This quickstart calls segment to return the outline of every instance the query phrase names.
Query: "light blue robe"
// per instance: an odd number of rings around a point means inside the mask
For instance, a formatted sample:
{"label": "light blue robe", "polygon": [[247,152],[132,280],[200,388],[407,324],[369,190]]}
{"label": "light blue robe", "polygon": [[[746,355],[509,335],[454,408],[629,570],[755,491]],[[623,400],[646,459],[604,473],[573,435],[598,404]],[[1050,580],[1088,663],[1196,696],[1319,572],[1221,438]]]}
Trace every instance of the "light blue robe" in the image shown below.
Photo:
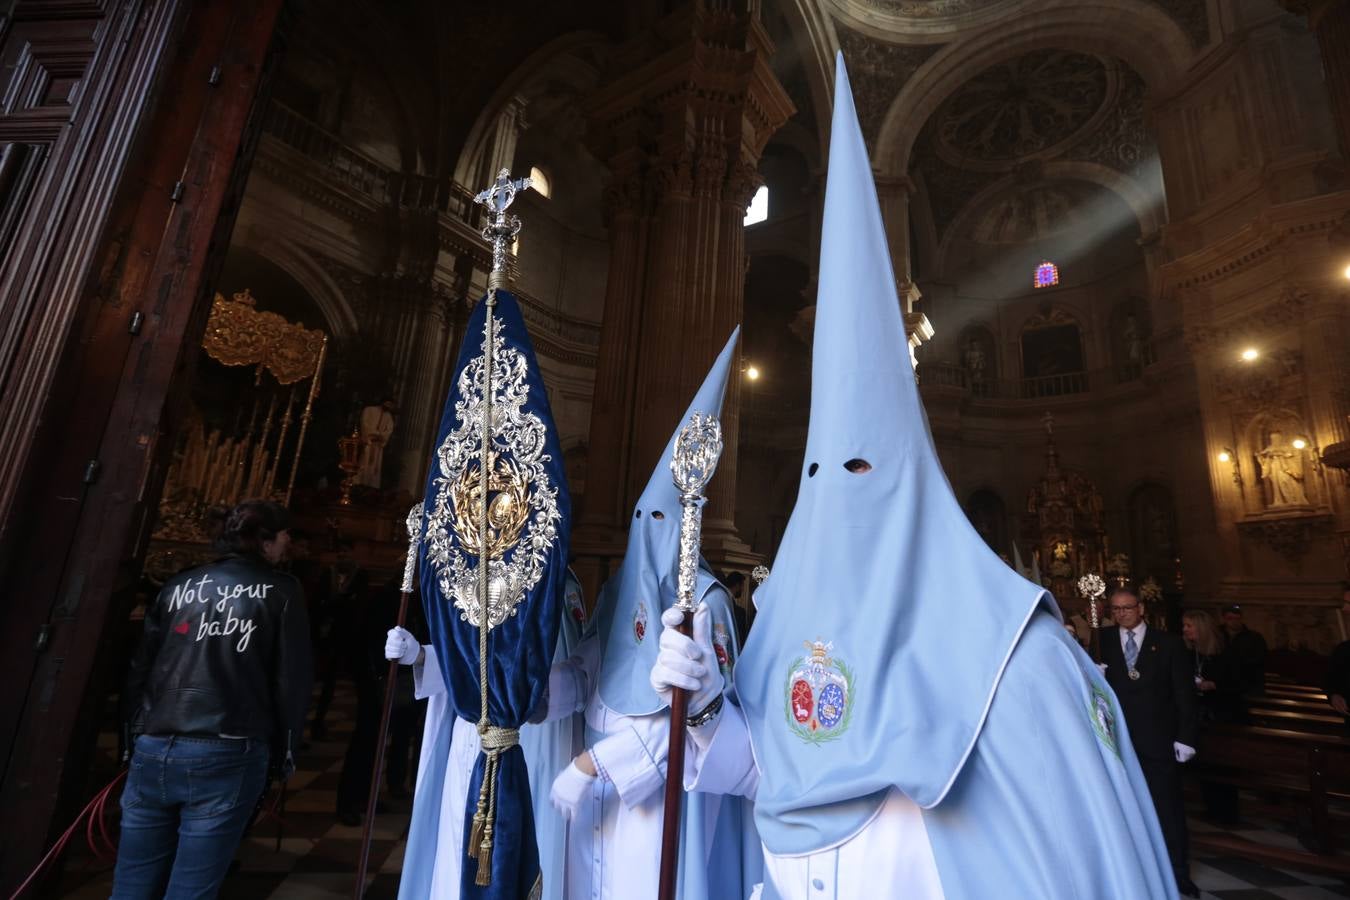
{"label": "light blue robe", "polygon": [[[1051,597],[1003,564],[969,525],[937,457],[915,382],[885,230],[841,55],[837,67],[812,360],[811,414],[799,493],[768,580],[755,592],[759,613],[734,674],[739,707],[708,735],[691,736],[691,743],[711,742],[701,768],[731,767],[721,786],[751,794],[772,880],[764,889],[794,897],[1019,898],[1130,900],[1176,895],[1151,800],[1111,690],[1065,632]],[[871,843],[901,819],[906,840],[932,849],[914,860]],[[830,862],[848,859],[856,871],[826,871]]]}

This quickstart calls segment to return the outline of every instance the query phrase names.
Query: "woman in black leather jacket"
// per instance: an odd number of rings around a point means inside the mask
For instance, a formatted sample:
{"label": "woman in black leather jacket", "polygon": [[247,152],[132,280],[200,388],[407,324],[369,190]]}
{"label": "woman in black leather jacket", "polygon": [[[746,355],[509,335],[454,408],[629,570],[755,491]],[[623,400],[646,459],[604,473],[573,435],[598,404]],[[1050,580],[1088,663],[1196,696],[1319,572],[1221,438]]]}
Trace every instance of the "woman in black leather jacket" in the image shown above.
{"label": "woman in black leather jacket", "polygon": [[198,898],[215,896],[266,781],[269,765],[284,778],[294,769],[292,754],[303,728],[312,679],[308,622],[299,581],[275,567],[284,559],[289,542],[287,511],[275,502],[246,501],[230,511],[217,544],[224,555],[213,563],[175,575],[147,608],[143,636],[132,664],[122,704],[135,745],[122,798],[122,830],[112,898]]}

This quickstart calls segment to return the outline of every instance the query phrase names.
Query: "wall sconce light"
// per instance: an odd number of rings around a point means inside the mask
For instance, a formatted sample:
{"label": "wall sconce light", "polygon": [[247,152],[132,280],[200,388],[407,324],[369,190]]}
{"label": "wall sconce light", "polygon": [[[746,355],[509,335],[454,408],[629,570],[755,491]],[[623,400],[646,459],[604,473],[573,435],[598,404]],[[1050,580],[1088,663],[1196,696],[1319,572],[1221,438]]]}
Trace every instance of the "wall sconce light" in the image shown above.
{"label": "wall sconce light", "polygon": [[1246,362],[1253,362],[1259,357],[1260,353],[1255,347],[1246,347],[1240,354],[1241,359]]}
{"label": "wall sconce light", "polygon": [[748,365],[745,370],[745,376],[751,381],[755,381],[759,379],[761,374],[760,370],[755,365]]}
{"label": "wall sconce light", "polygon": [[1347,265],[1343,273],[1346,279],[1350,279],[1350,265]]}
{"label": "wall sconce light", "polygon": [[1219,463],[1226,463],[1231,465],[1232,476],[1234,484],[1241,488],[1243,484],[1240,469],[1240,462],[1235,451],[1231,448],[1225,447],[1221,451],[1217,456]]}
{"label": "wall sconce light", "polygon": [[1308,442],[1303,437],[1295,437],[1291,442],[1292,447],[1297,450],[1303,450],[1308,446]]}

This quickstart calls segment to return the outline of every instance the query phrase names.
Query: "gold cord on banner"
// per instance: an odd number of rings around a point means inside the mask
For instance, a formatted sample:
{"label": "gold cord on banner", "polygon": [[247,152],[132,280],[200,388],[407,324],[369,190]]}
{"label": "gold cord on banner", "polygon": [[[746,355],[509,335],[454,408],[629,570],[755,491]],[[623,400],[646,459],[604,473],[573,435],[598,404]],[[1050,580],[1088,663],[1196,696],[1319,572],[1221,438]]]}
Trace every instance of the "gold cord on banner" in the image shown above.
{"label": "gold cord on banner", "polygon": [[494,322],[496,289],[494,285],[487,293],[484,332],[483,424],[480,462],[481,500],[479,505],[480,525],[479,585],[480,593],[478,631],[479,643],[480,718],[477,726],[483,751],[486,755],[483,779],[471,830],[468,853],[479,861],[475,883],[481,886],[490,886],[497,769],[499,751],[489,749],[486,738],[491,725],[488,707],[488,661],[487,652],[489,625],[489,553],[488,508],[492,429]]}
{"label": "gold cord on banner", "polygon": [[497,782],[502,753],[517,745],[519,736],[517,729],[497,727],[490,722],[488,688],[488,633],[492,625],[490,616],[489,567],[492,545],[488,511],[491,485],[493,427],[494,319],[497,290],[508,283],[507,243],[520,229],[519,219],[505,214],[518,191],[530,188],[530,178],[511,181],[508,170],[502,169],[494,185],[475,197],[475,201],[488,207],[492,215],[482,234],[493,245],[493,260],[485,301],[483,393],[480,480],[478,571],[479,602],[478,609],[480,718],[477,724],[485,765],[476,811],[473,818],[467,853],[478,862],[475,884],[488,887],[492,881],[493,834],[496,816]]}

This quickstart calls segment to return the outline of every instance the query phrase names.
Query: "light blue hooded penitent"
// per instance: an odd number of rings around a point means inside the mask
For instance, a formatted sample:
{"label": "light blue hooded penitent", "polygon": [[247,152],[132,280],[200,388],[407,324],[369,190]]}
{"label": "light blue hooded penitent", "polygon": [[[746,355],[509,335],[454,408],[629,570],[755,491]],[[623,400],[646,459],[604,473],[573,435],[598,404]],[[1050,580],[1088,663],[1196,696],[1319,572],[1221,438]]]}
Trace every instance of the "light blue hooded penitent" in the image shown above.
{"label": "light blue hooded penitent", "polygon": [[[939,463],[916,388],[884,227],[841,55],[838,61],[815,325],[809,434],[797,500],[768,580],[756,593],[758,616],[734,675],[760,775],[755,817],[764,845],[775,855],[804,855],[833,848],[865,829],[893,787],[925,809],[924,821],[947,899],[996,897],[1174,897],[1165,847],[1115,699],[1091,662],[1066,636],[1052,599],[999,560],[968,524]],[[877,896],[905,896],[904,885],[877,885]]]}
{"label": "light blue hooded penitent", "polygon": [[[600,697],[608,708],[625,715],[647,715],[665,707],[650,685],[649,674],[658,654],[662,612],[674,604],[677,592],[681,506],[670,468],[677,434],[696,411],[719,418],[739,334],[739,326],[731,335],[674,432],[637,503],[622,564],[601,591],[596,612],[598,631],[604,646],[599,681]],[[729,610],[713,609],[714,629],[721,625],[730,638],[723,649],[734,654],[734,631]],[[702,558],[695,590],[696,599],[701,599],[718,583]]]}
{"label": "light blue hooded penitent", "polygon": [[[600,592],[594,620],[602,651],[598,683],[599,698],[608,709],[627,716],[669,715],[667,708],[650,684],[650,672],[659,650],[662,613],[676,601],[681,507],[670,469],[676,436],[695,411],[719,417],[740,331],[737,327],[724,346],[667,445],[635,507],[623,563]],[[677,895],[680,900],[743,900],[760,877],[761,859],[748,803],[737,797],[714,798],[696,792],[685,795],[682,813]],[[702,558],[694,593],[710,610],[715,651],[724,676],[730,679],[739,649],[729,594],[718,582]],[[588,746],[600,736],[588,729]]]}

